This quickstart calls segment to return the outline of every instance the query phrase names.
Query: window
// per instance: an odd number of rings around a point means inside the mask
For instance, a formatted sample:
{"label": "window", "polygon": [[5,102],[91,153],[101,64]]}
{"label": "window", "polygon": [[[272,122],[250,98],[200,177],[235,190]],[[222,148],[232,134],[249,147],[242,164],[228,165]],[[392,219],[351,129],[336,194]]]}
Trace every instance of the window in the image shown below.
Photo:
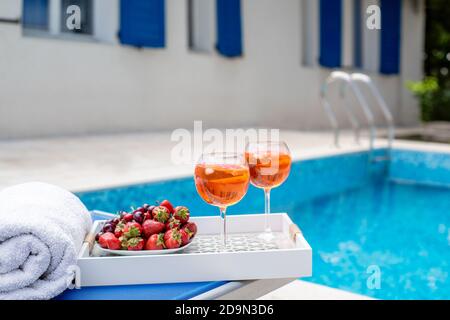
{"label": "window", "polygon": [[23,0],[23,12],[22,19],[23,27],[27,29],[44,30],[48,30],[49,26],[48,20],[49,14],[49,0]]}
{"label": "window", "polygon": [[[77,37],[86,35],[91,36],[94,34],[94,6],[98,2],[93,0],[23,0],[22,24],[25,35],[48,37],[67,38]],[[66,12],[71,5],[75,5],[79,7],[80,28],[71,30],[67,26],[67,20],[77,12]]]}
{"label": "window", "polygon": [[225,57],[232,58],[242,56],[243,52],[242,29],[241,0],[217,0],[216,4],[217,22],[217,42],[216,46],[218,53]]}
{"label": "window", "polygon": [[210,53],[215,50],[221,55],[229,58],[240,57],[243,53],[242,28],[241,0],[188,0],[188,12],[189,48],[194,51]]}
{"label": "window", "polygon": [[214,47],[215,29],[215,1],[211,0],[188,0],[188,28],[189,48],[194,51],[201,52],[205,52],[209,53],[213,51]]}
{"label": "window", "polygon": [[135,0],[121,0],[120,5],[120,28],[119,37],[122,44],[136,47],[159,48],[165,48],[165,0],[147,0],[143,1]]}
{"label": "window", "polygon": [[[61,11],[61,31],[66,33],[93,34],[93,15],[92,0],[62,0]],[[72,5],[76,5],[80,8],[81,12],[80,11],[81,17],[81,29],[76,29],[70,30],[66,25],[66,21],[71,13],[67,13],[67,9]]]}
{"label": "window", "polygon": [[320,18],[320,22],[319,54],[319,62],[321,66],[329,68],[337,68],[342,66],[342,44],[343,40],[342,31],[343,27],[342,23],[343,15],[342,0],[320,0],[319,6]]}

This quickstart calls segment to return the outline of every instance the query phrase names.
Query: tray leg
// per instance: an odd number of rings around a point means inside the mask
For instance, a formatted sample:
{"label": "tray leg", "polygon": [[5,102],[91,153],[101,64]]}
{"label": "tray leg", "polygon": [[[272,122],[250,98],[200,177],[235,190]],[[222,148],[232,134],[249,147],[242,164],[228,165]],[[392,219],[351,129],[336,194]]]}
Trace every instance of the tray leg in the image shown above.
{"label": "tray leg", "polygon": [[266,279],[256,280],[234,281],[227,283],[224,285],[199,295],[190,299],[193,300],[249,300],[256,299],[293,281],[297,278],[284,278],[282,279]]}

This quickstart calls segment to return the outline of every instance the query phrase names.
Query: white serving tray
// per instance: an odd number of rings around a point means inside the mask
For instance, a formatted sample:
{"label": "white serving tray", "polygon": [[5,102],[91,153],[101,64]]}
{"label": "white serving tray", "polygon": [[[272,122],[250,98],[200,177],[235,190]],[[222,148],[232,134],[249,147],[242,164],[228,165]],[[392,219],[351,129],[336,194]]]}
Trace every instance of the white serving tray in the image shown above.
{"label": "white serving tray", "polygon": [[198,232],[191,246],[178,253],[155,255],[125,256],[108,255],[93,247],[93,235],[100,230],[104,221],[95,221],[91,232],[81,249],[78,260],[80,275],[81,286],[90,286],[165,283],[188,282],[293,278],[310,276],[312,272],[312,250],[300,230],[285,213],[278,213],[269,215],[269,223],[276,236],[272,242],[265,242],[257,238],[257,234],[264,230],[264,214],[232,215],[227,217],[228,240],[230,244],[226,251],[221,250],[219,236],[221,221],[218,216],[194,217],[189,219],[197,224]]}

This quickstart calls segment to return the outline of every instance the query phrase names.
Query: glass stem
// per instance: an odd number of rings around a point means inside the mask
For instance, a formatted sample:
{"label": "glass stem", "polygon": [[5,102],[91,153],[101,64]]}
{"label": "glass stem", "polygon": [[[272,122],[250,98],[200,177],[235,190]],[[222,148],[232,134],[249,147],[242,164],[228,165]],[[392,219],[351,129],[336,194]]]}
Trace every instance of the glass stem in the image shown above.
{"label": "glass stem", "polygon": [[271,232],[271,229],[269,225],[270,204],[270,188],[266,188],[264,189],[265,199],[265,231],[267,232]]}
{"label": "glass stem", "polygon": [[223,247],[226,247],[227,242],[227,238],[226,221],[226,207],[220,207],[220,214],[222,222],[221,239]]}

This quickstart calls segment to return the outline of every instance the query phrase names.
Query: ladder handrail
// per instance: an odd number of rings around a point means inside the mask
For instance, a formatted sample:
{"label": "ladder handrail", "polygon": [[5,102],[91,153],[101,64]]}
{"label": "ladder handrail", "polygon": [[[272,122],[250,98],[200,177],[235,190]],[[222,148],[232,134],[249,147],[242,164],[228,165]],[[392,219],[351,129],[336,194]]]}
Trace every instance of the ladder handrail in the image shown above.
{"label": "ladder handrail", "polygon": [[[386,126],[388,129],[388,158],[389,160],[393,141],[395,134],[395,128],[394,119],[391,112],[379,91],[369,76],[361,73],[354,73],[350,74],[342,71],[333,71],[327,78],[321,87],[320,96],[320,100],[326,112],[334,131],[334,141],[336,146],[339,147],[339,138],[340,130],[336,115],[327,98],[328,87],[335,81],[340,81],[344,83],[341,89],[341,98],[346,98],[346,89],[350,88],[363,112],[370,133],[369,152],[369,159],[372,160],[372,155],[374,147],[374,141],[376,137],[376,132],[375,119],[371,108],[357,84],[358,82],[363,83],[369,88],[377,103],[381,111],[386,122]],[[347,116],[350,120],[355,134],[355,141],[359,142],[359,123],[357,119],[350,108],[345,103],[345,109]]]}
{"label": "ladder handrail", "polygon": [[[365,117],[367,121],[370,133],[370,156],[372,153],[376,133],[376,129],[374,123],[374,117],[369,106],[365,100],[359,89],[353,82],[351,77],[348,73],[340,71],[333,71],[326,80],[323,85],[320,93],[322,105],[323,105],[329,117],[335,132],[335,145],[338,146],[339,136],[339,128],[336,116],[330,105],[326,96],[328,86],[335,81],[342,81],[348,85],[362,109]],[[359,133],[359,123],[351,110],[346,103],[345,106],[347,114],[352,124],[355,134],[355,140],[358,141]],[[345,91],[340,92],[345,95]]]}
{"label": "ladder handrail", "polygon": [[368,128],[370,133],[369,147],[370,151],[369,156],[371,157],[373,149],[374,149],[374,142],[376,135],[375,119],[373,114],[367,102],[362,94],[359,89],[351,79],[350,83],[350,87],[352,90],[357,100],[359,105],[362,107],[363,113],[366,119]]}
{"label": "ladder handrail", "polygon": [[[327,78],[323,84],[320,91],[320,100],[329,120],[334,132],[334,143],[336,147],[339,147],[339,142],[340,130],[336,115],[327,98],[328,87],[334,82],[339,81],[343,82],[347,85],[351,80],[348,74],[338,71],[333,71]],[[354,131],[355,135],[355,141],[359,144],[359,131],[360,125],[352,111],[347,104],[344,104],[346,114],[350,121]],[[345,92],[341,87],[341,97],[345,97]]]}
{"label": "ladder handrail", "polygon": [[369,88],[376,101],[381,110],[384,117],[387,123],[388,133],[388,146],[389,152],[392,148],[392,144],[395,134],[395,129],[393,116],[385,101],[369,76],[361,73],[353,73],[350,78],[354,81],[360,82],[366,84]]}

